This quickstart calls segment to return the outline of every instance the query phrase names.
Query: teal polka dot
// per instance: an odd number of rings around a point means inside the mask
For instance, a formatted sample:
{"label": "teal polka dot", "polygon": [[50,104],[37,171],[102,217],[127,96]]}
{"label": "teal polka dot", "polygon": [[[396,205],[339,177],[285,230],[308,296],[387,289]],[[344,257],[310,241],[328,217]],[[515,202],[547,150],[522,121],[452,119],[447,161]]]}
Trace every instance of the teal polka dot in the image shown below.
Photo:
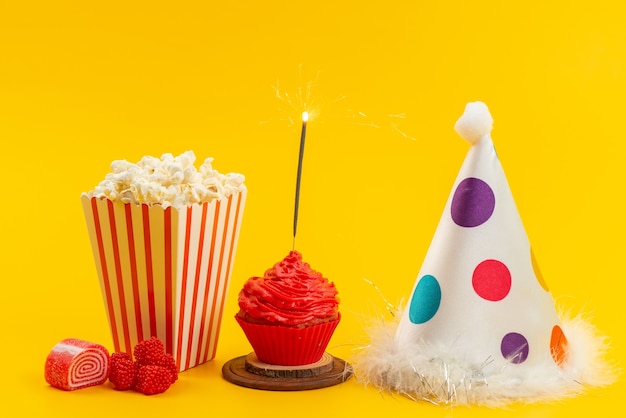
{"label": "teal polka dot", "polygon": [[436,278],[431,275],[424,275],[419,281],[413,293],[409,310],[409,318],[412,323],[417,324],[421,324],[427,322],[435,315],[439,308],[441,300],[441,288]]}

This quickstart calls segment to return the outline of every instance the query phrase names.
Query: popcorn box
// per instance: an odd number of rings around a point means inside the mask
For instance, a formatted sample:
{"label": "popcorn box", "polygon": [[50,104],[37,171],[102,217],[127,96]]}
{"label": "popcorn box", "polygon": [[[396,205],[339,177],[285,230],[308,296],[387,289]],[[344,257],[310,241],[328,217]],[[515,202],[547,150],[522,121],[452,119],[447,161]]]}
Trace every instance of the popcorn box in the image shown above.
{"label": "popcorn box", "polygon": [[163,341],[167,352],[173,355],[181,372],[215,358],[224,305],[233,265],[247,191],[243,189],[223,198],[178,209],[168,206],[114,202],[105,198],[89,197],[83,193],[81,199],[101,289],[115,350],[130,353],[138,342],[156,336]]}

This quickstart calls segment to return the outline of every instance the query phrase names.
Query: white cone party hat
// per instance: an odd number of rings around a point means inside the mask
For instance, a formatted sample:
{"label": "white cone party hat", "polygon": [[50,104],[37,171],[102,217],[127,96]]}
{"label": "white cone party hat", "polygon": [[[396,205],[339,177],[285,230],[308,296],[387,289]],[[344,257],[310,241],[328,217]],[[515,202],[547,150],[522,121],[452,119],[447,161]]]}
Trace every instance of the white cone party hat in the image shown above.
{"label": "white cone party hat", "polygon": [[494,405],[519,401],[526,402],[549,400],[578,393],[586,385],[604,385],[612,380],[609,368],[604,362],[605,342],[585,320],[561,318],[536,262],[525,230],[490,135],[493,120],[486,105],[481,102],[470,102],[454,128],[471,146],[458,175],[408,301],[393,332],[388,329],[373,333],[372,342],[355,361],[356,375],[367,383],[404,394],[414,399],[443,404],[479,404]]}

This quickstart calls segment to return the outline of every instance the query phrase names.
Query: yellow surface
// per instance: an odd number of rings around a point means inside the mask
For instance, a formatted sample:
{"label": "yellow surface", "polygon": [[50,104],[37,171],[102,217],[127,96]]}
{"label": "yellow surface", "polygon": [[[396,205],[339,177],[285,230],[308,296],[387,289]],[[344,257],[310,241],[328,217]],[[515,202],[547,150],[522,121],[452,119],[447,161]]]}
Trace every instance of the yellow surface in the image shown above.
{"label": "yellow surface", "polygon": [[[341,293],[343,318],[328,351],[347,360],[368,341],[362,326],[384,314],[384,301],[366,279],[373,281],[388,300],[398,305],[409,293],[468,145],[452,130],[467,101],[485,100],[495,119],[493,137],[541,269],[556,300],[567,308],[588,313],[600,331],[610,337],[614,361],[624,356],[623,305],[626,248],[624,216],[624,126],[626,87],[626,10],[619,1],[565,2],[555,6],[548,2],[448,1],[223,2],[179,1],[36,2],[0,0],[0,137],[2,141],[2,289],[0,297],[3,366],[0,381],[2,408],[26,416],[191,416],[409,416],[532,416],[604,415],[622,407],[624,381],[571,400],[503,409],[437,407],[378,392],[354,379],[333,388],[297,393],[255,391],[224,382],[219,369],[228,360],[251,350],[233,318],[238,290],[247,277],[259,274],[291,250],[293,203],[301,111],[310,110],[297,245],[311,265],[334,280]],[[113,391],[108,385],[67,393],[48,387],[43,378],[43,362],[52,346],[65,337],[78,337],[112,346],[79,197],[102,179],[113,159],[137,160],[144,155],[176,154],[192,148],[200,159],[212,155],[217,170],[245,173],[249,193],[216,360],[188,371],[167,393],[153,397]]]}

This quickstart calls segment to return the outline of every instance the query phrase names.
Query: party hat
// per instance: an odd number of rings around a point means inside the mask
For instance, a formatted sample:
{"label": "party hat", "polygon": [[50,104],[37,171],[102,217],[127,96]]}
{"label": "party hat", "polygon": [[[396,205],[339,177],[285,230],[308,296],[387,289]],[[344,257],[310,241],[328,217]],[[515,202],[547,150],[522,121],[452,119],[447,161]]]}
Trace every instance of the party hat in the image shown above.
{"label": "party hat", "polygon": [[602,357],[606,344],[583,319],[568,320],[560,317],[551,294],[540,272],[519,213],[491,138],[493,120],[486,105],[481,102],[468,103],[454,130],[472,145],[458,174],[407,304],[402,311],[395,333],[384,332],[385,338],[376,337],[356,364],[357,374],[368,383],[401,392],[413,398],[437,403],[498,404],[514,401],[533,401],[556,398],[578,392],[584,383],[595,385],[608,383],[611,379]]}

